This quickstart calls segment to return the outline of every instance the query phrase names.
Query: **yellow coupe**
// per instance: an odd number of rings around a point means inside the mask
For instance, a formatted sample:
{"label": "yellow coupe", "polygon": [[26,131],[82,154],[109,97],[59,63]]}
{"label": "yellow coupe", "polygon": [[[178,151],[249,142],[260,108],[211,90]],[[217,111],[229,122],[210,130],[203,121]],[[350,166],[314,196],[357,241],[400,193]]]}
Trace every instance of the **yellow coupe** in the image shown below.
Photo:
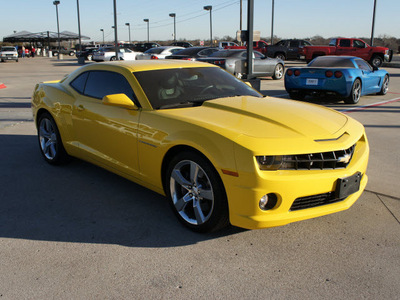
{"label": "yellow coupe", "polygon": [[60,81],[45,82],[36,85],[32,98],[32,107],[41,153],[49,164],[62,164],[71,156],[91,162],[168,197],[175,215],[183,224],[195,231],[206,232],[223,228],[229,224],[250,229],[272,227],[328,214],[347,209],[359,198],[367,183],[366,171],[369,154],[369,148],[363,125],[351,118],[336,111],[316,105],[281,99],[266,97],[219,67],[199,62],[167,60],[157,61],[115,62],[84,65]]}

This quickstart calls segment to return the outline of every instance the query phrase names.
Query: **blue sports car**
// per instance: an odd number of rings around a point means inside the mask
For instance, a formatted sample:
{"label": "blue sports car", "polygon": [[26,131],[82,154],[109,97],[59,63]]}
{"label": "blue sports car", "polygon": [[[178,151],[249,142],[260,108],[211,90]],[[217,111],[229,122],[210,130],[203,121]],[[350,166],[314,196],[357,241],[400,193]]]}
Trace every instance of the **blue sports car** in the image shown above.
{"label": "blue sports car", "polygon": [[386,94],[388,90],[389,80],[389,75],[387,71],[370,66],[367,62],[360,58],[351,56],[320,56],[311,61],[306,67],[296,67],[288,68],[284,80],[286,90],[292,99],[301,100],[307,95],[317,96],[321,95],[326,96],[333,96],[340,99],[343,99],[345,103],[352,104],[358,103],[360,96],[375,93],[382,95]]}

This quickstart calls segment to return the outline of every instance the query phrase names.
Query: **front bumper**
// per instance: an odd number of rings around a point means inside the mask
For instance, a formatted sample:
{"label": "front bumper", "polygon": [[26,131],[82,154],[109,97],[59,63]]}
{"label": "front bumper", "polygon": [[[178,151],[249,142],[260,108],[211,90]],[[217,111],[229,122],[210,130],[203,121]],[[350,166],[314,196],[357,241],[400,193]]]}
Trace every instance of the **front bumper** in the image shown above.
{"label": "front bumper", "polygon": [[[368,178],[365,173],[367,168],[369,152],[369,147],[365,135],[357,144],[351,161],[347,167],[342,169],[316,170],[295,170],[265,171],[255,170],[256,176],[249,174],[244,174],[240,173],[236,179],[228,178],[232,182],[226,183],[226,175],[223,182],[229,185],[226,189],[228,197],[230,218],[231,224],[237,226],[249,229],[256,229],[279,226],[298,221],[308,219],[333,213],[350,208],[361,195],[367,184]],[[329,204],[325,204],[303,209],[295,210],[291,209],[293,203],[296,199],[304,197],[306,198],[335,192],[338,179],[348,177],[353,175],[361,171],[362,177],[359,190],[342,200]],[[259,203],[261,197],[270,193],[274,193],[278,199],[276,206],[269,210],[260,210]]]}
{"label": "front bumper", "polygon": [[13,60],[17,61],[18,60],[18,56],[2,55],[1,57],[0,55],[0,59],[3,60]]}

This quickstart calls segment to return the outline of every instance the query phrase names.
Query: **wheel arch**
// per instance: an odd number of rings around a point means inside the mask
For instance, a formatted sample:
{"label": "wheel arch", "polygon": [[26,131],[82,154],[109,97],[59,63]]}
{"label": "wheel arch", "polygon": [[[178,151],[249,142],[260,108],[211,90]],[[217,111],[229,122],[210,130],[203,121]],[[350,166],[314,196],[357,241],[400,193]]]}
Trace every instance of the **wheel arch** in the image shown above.
{"label": "wheel arch", "polygon": [[206,160],[215,171],[219,178],[222,185],[225,191],[225,187],[222,179],[220,175],[220,173],[215,166],[207,156],[197,149],[191,146],[185,145],[175,145],[166,152],[162,161],[161,170],[161,175],[162,185],[165,192],[166,190],[166,183],[165,181],[169,163],[173,157],[174,157],[180,153],[185,152],[193,152],[197,154]]}

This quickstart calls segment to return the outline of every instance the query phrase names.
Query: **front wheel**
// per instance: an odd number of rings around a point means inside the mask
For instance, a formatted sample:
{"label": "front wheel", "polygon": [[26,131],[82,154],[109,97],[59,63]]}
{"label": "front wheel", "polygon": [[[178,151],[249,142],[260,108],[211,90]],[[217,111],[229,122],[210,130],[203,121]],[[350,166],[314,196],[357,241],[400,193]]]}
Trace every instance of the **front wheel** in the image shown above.
{"label": "front wheel", "polygon": [[362,87],[360,79],[356,79],[353,84],[350,95],[346,98],[344,100],[345,103],[350,104],[357,104],[359,101],[361,95],[361,91]]}
{"label": "front wheel", "polygon": [[110,58],[110,61],[116,61],[116,57],[114,56]]}
{"label": "front wheel", "polygon": [[382,66],[383,62],[383,58],[382,57],[378,55],[374,55],[371,60],[371,65],[378,68]]}
{"label": "front wheel", "polygon": [[41,152],[44,158],[48,163],[56,165],[60,164],[67,161],[69,157],[64,148],[62,142],[57,126],[52,116],[48,113],[44,113],[39,117],[38,128],[38,139]]}
{"label": "front wheel", "polygon": [[380,92],[377,93],[380,95],[386,95],[388,91],[389,80],[389,76],[387,74],[384,78]]}
{"label": "front wheel", "polygon": [[272,77],[274,80],[278,80],[282,79],[284,72],[284,68],[282,64],[277,64],[275,68],[274,73]]}
{"label": "front wheel", "polygon": [[170,163],[166,173],[165,186],[166,192],[173,210],[175,214],[181,223],[192,230],[198,232],[208,232],[220,229],[228,225],[228,207],[226,193],[219,175],[209,161],[200,155],[194,152],[182,152],[173,158]]}

